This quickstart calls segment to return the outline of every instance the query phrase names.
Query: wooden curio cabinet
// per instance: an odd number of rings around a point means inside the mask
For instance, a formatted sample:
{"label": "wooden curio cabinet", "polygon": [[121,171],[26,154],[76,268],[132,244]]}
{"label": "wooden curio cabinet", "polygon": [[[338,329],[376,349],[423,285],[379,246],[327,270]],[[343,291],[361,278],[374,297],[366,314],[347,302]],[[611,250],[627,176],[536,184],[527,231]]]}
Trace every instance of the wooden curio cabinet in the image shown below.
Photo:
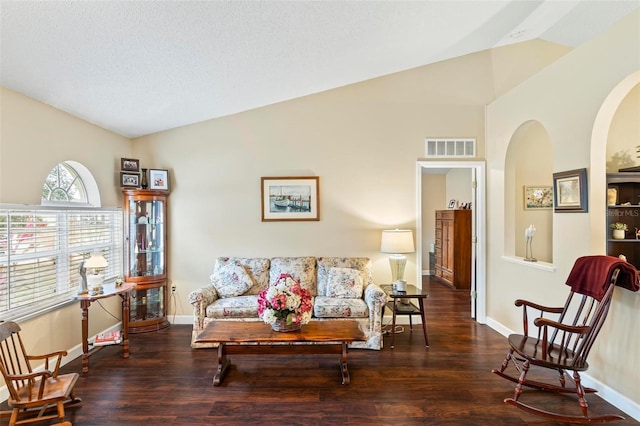
{"label": "wooden curio cabinet", "polygon": [[153,331],[168,327],[169,323],[167,319],[167,255],[166,251],[167,243],[167,200],[169,193],[165,191],[151,190],[124,189],[125,235],[125,281],[136,283],[136,289],[132,293],[130,306],[129,332],[134,333]]}

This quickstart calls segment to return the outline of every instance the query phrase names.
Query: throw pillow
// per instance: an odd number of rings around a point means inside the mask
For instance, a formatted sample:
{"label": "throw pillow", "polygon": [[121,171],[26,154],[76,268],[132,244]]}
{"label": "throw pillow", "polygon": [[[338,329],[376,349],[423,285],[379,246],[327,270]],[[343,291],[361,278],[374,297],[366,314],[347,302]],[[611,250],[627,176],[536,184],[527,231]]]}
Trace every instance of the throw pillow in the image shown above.
{"label": "throw pillow", "polygon": [[221,298],[226,298],[239,296],[245,293],[254,285],[253,281],[243,266],[235,263],[227,263],[217,269],[212,277],[212,284]]}
{"label": "throw pillow", "polygon": [[355,269],[334,267],[329,269],[326,296],[340,298],[361,298],[363,291],[363,275],[361,271]]}

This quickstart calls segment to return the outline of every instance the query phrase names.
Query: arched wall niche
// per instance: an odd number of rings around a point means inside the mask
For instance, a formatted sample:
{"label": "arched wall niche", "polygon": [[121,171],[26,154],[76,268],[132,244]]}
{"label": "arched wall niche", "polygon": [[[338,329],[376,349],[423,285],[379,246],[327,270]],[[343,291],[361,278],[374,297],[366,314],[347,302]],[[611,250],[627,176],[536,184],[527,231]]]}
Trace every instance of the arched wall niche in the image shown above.
{"label": "arched wall niche", "polygon": [[622,168],[634,167],[640,165],[640,153],[638,149],[640,145],[640,84],[636,84],[624,97],[616,109],[610,125],[606,143],[606,173],[616,173]]}
{"label": "arched wall niche", "polygon": [[[606,254],[607,238],[609,231],[606,227],[606,172],[615,172],[622,167],[631,167],[640,165],[640,159],[637,159],[636,147],[640,141],[638,128],[640,105],[640,70],[636,70],[621,80],[605,98],[595,118],[591,136],[589,182],[590,254]],[[637,330],[629,325],[637,323],[640,306],[640,294],[621,289],[615,289],[610,313],[600,335],[616,336],[608,344],[596,345],[591,353],[591,359],[604,360],[620,359],[621,354],[636,354],[640,345]],[[637,384],[640,379],[640,371],[623,367],[630,362],[614,362],[596,366],[588,371],[594,380],[608,383],[613,388],[610,395],[637,395]],[[638,400],[628,402],[619,396],[617,406],[627,412],[637,411]]]}
{"label": "arched wall niche", "polygon": [[618,83],[604,100],[596,117],[592,132],[589,178],[589,198],[590,207],[591,253],[606,253],[606,240],[608,233],[606,226],[606,209],[598,207],[606,205],[606,172],[616,172],[619,168],[640,165],[640,159],[636,158],[636,146],[640,144],[638,137],[640,122],[638,115],[640,110],[640,69],[629,75]]}
{"label": "arched wall niche", "polygon": [[504,244],[506,256],[525,258],[525,238],[524,231],[532,223],[537,230],[532,245],[533,257],[539,261],[552,263],[553,255],[553,217],[551,208],[545,208],[525,209],[525,187],[551,188],[553,184],[553,174],[552,147],[549,134],[540,122],[532,120],[524,123],[517,128],[509,142],[505,162],[505,229]]}

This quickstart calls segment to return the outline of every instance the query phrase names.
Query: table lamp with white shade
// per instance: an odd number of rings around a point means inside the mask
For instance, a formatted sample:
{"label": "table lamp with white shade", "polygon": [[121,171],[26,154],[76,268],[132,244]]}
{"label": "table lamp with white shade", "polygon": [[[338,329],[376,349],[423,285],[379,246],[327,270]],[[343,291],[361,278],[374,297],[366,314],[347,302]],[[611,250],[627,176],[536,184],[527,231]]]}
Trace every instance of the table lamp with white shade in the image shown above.
{"label": "table lamp with white shade", "polygon": [[412,230],[407,230],[396,229],[394,230],[382,230],[381,252],[390,254],[389,260],[392,274],[392,284],[395,290],[404,291],[406,283],[403,279],[407,259],[404,254],[415,252]]}
{"label": "table lamp with white shade", "polygon": [[98,294],[102,294],[103,292],[102,284],[104,280],[104,270],[108,267],[108,262],[101,253],[96,252],[92,253],[90,258],[83,262],[82,268],[86,274],[88,292],[93,295]]}

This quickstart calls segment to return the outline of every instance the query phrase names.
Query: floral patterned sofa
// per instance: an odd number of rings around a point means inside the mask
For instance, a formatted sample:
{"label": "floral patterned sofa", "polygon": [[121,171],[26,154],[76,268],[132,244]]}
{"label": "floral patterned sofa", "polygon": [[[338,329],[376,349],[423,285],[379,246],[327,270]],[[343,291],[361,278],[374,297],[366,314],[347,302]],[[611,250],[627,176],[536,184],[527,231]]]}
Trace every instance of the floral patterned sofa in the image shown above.
{"label": "floral patterned sofa", "polygon": [[382,310],[386,300],[386,295],[382,289],[373,282],[370,259],[361,257],[298,257],[255,258],[221,257],[216,260],[215,267],[208,286],[192,291],[188,297],[189,303],[193,305],[194,317],[191,346],[196,348],[217,346],[211,343],[206,344],[194,343],[195,338],[210,321],[258,321],[258,293],[271,283],[275,282],[281,274],[289,274],[300,282],[301,286],[308,289],[314,297],[312,320],[349,319],[358,321],[367,338],[365,342],[354,342],[351,347],[380,350],[383,346],[382,331]]}

